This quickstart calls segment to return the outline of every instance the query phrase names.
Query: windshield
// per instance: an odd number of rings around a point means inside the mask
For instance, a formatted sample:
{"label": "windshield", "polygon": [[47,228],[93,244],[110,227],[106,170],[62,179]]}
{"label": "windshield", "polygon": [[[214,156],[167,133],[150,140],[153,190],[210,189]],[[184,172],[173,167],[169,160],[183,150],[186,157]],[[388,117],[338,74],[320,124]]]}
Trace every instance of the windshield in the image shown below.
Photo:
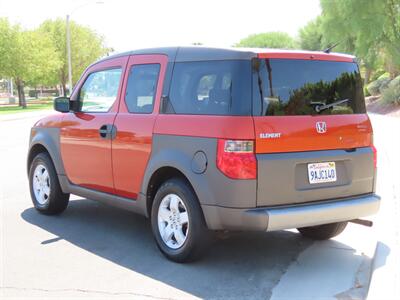
{"label": "windshield", "polygon": [[311,115],[320,114],[324,115],[351,114],[365,113],[366,111],[361,78],[357,64],[352,62],[319,61],[309,60],[277,59],[264,59],[253,61],[253,91],[255,107],[255,114],[265,116],[304,115]]}

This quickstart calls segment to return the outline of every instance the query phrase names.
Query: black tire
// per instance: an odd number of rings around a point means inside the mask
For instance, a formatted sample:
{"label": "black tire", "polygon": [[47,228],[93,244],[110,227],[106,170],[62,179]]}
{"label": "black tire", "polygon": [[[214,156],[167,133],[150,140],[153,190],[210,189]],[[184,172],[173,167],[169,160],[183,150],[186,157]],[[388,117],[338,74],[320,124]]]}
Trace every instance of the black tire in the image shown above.
{"label": "black tire", "polygon": [[343,232],[347,225],[347,222],[339,222],[337,223],[333,223],[315,226],[308,227],[298,228],[298,230],[303,236],[316,240],[326,240],[336,236]]}
{"label": "black tire", "polygon": [[[30,167],[29,174],[29,182],[31,198],[34,206],[39,212],[48,215],[53,215],[62,213],[66,209],[68,205],[69,199],[70,194],[63,193],[61,189],[56,171],[52,161],[50,157],[47,153],[39,153],[33,160]],[[49,186],[49,195],[46,195],[45,199],[42,204],[36,197],[34,189],[35,171],[38,166],[44,166],[45,170],[47,170],[49,179],[46,184]]]}
{"label": "black tire", "polygon": [[[152,205],[151,218],[152,231],[158,247],[165,257],[175,262],[182,263],[196,260],[200,258],[211,241],[211,234],[206,225],[202,211],[197,198],[192,188],[185,180],[178,178],[174,178],[167,181],[161,185],[156,194]],[[158,213],[161,202],[168,195],[177,195],[184,203],[188,217],[188,226],[186,229],[186,240],[180,248],[174,249],[168,246],[163,240],[158,226]],[[166,228],[170,225],[167,222]]]}

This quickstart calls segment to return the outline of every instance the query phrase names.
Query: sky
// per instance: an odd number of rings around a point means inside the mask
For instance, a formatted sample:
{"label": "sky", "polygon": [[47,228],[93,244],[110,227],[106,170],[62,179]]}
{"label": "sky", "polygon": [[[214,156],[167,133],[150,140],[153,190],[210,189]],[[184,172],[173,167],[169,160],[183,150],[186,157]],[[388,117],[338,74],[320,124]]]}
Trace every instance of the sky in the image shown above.
{"label": "sky", "polygon": [[251,34],[272,31],[281,31],[286,32],[293,36],[297,35],[299,29],[321,13],[319,0],[256,0],[232,1],[220,0],[200,0],[196,1],[188,0],[142,0],[138,1],[130,0],[103,0],[101,4],[93,0],[0,0],[0,17],[6,17],[13,23],[18,23],[26,29],[33,29],[46,19],[65,18],[67,14],[71,14],[71,20],[90,27],[100,34],[104,36],[107,47],[111,47],[117,52],[147,47],[189,45],[193,43],[201,43],[208,46],[229,47]]}

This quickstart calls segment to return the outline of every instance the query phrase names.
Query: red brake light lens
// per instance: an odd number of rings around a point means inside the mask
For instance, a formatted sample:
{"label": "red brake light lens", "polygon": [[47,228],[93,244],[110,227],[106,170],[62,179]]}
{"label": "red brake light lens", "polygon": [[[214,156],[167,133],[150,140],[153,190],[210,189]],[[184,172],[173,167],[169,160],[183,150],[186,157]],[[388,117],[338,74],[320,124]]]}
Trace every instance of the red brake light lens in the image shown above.
{"label": "red brake light lens", "polygon": [[257,162],[256,157],[254,153],[254,141],[244,140],[241,141],[237,140],[225,140],[221,139],[218,140],[217,153],[217,166],[220,171],[225,175],[230,178],[235,179],[256,179],[257,175]]}

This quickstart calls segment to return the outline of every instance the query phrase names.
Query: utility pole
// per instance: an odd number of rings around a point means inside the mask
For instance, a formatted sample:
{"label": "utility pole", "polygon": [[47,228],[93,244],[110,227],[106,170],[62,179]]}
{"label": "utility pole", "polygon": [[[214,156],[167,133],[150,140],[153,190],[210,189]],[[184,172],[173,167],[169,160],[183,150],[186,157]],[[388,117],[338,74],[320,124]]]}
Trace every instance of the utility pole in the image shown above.
{"label": "utility pole", "polygon": [[13,94],[13,82],[11,77],[7,82],[8,82],[8,91],[10,95],[10,97],[11,97],[15,96]]}

